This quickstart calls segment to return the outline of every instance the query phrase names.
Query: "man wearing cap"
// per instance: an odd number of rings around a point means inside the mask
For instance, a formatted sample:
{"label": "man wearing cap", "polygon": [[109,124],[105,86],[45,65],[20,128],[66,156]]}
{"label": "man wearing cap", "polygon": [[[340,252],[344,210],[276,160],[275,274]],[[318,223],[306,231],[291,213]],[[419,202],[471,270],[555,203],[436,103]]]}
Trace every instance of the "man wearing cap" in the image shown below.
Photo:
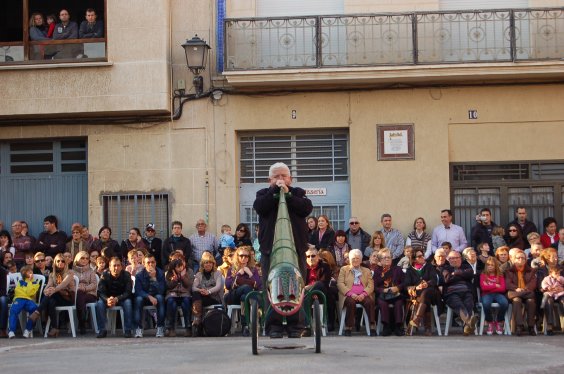
{"label": "man wearing cap", "polygon": [[370,245],[371,235],[366,232],[361,228],[360,223],[357,217],[351,217],[349,220],[349,227],[346,232],[347,236],[347,242],[351,248],[355,249],[359,249],[363,251]]}
{"label": "man wearing cap", "polygon": [[149,253],[155,256],[157,262],[157,266],[162,269],[162,262],[161,255],[162,241],[160,238],[156,237],[155,224],[151,223],[148,223],[145,228],[145,235],[143,236],[143,240]]}

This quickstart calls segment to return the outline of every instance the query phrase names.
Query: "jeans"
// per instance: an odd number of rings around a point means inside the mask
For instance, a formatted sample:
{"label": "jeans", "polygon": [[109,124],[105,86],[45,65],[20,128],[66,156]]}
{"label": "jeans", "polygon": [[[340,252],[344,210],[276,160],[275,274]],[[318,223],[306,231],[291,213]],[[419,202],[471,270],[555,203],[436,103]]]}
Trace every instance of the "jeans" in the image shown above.
{"label": "jeans", "polygon": [[6,296],[1,296],[0,299],[0,330],[4,330],[6,329],[8,314],[8,301]]}
{"label": "jeans", "polygon": [[177,307],[181,307],[183,314],[186,328],[190,328],[191,316],[191,306],[192,302],[190,297],[186,296],[187,297],[169,297],[166,301],[166,315],[167,313],[166,327],[170,329],[174,328],[176,320],[176,315]]}
{"label": "jeans", "polygon": [[499,322],[504,321],[505,315],[508,308],[508,301],[504,294],[498,293],[492,293],[488,294],[482,295],[482,305],[484,312],[486,321],[489,322],[493,321],[491,309],[491,303],[498,303],[499,305],[497,316],[497,321]]}
{"label": "jeans", "polygon": [[[33,301],[26,299],[16,298],[11,307],[9,317],[9,331],[15,332],[17,326],[18,318],[19,314],[24,310],[30,314],[34,312],[37,308],[37,304]],[[33,330],[33,321],[28,318],[27,320],[25,329],[29,331]]]}
{"label": "jeans", "polygon": [[[144,305],[145,306],[152,306],[148,298],[144,298],[136,295],[135,300],[133,315],[134,319],[134,325],[138,328],[142,328],[142,322],[141,318]],[[150,295],[157,299],[157,304],[155,307],[157,310],[157,327],[164,327],[165,318],[166,314],[166,307],[163,295]]]}
{"label": "jeans", "polygon": [[[118,302],[117,306],[121,306],[123,308],[124,318],[124,328],[126,332],[131,331],[132,327],[132,303],[131,299],[125,299]],[[107,318],[106,317],[107,305],[105,300],[99,299],[96,304],[96,310],[98,326],[100,331],[102,331],[106,329]]]}

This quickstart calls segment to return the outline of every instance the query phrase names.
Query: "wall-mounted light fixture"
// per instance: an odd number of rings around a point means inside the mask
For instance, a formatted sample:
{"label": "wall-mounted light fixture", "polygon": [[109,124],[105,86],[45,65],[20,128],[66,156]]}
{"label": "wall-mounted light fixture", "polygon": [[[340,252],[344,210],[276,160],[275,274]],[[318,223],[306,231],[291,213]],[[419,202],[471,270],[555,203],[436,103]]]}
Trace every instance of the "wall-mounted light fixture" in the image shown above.
{"label": "wall-mounted light fixture", "polygon": [[[208,97],[213,94],[211,93],[219,90],[212,87],[207,91],[204,92],[204,81],[202,76],[200,75],[201,71],[205,70],[207,63],[208,51],[211,49],[209,45],[196,34],[192,39],[187,39],[181,46],[184,48],[185,52],[187,66],[194,75],[193,81],[192,82],[196,93],[188,94],[184,88],[181,88],[174,90],[173,101],[173,120],[179,119],[182,114],[183,105],[188,101],[204,97]],[[174,105],[178,99],[178,108],[174,109]]]}
{"label": "wall-mounted light fixture", "polygon": [[202,95],[203,91],[203,78],[200,74],[201,71],[205,70],[207,61],[208,51],[210,50],[210,46],[196,34],[192,39],[188,40],[184,43],[182,45],[185,51],[187,65],[190,71],[194,74],[193,83],[196,91],[196,95]]}

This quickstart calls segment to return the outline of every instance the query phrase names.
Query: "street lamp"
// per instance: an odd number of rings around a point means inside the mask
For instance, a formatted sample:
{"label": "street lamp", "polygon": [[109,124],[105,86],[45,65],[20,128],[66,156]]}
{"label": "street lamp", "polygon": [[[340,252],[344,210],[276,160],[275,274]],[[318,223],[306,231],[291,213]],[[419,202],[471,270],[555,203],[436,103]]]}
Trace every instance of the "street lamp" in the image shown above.
{"label": "street lamp", "polygon": [[196,35],[192,39],[188,40],[184,43],[182,45],[185,51],[187,65],[190,71],[194,74],[193,83],[196,92],[196,96],[199,96],[203,94],[203,77],[199,75],[201,71],[205,70],[208,52],[210,46]]}

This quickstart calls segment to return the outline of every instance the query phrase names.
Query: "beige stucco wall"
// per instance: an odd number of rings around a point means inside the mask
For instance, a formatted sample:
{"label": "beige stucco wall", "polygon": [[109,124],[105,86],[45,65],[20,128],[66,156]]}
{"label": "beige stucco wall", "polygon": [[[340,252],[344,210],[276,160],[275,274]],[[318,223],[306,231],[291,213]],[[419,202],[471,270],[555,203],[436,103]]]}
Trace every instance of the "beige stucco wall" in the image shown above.
{"label": "beige stucco wall", "polygon": [[0,116],[9,115],[20,115],[63,114],[67,116],[77,113],[100,113],[116,111],[170,111],[170,71],[169,67],[170,35],[170,1],[128,0],[126,1],[107,1],[107,20],[108,56],[109,66],[87,66],[75,63],[75,67],[61,68],[61,65],[42,66],[0,67]]}
{"label": "beige stucco wall", "polygon": [[[449,162],[564,159],[564,151],[556,147],[543,146],[558,138],[564,138],[564,114],[559,99],[564,93],[564,85],[534,85],[524,86],[434,88],[325,93],[300,93],[271,97],[229,96],[224,99],[226,105],[214,107],[216,142],[215,154],[222,154],[223,159],[232,160],[233,169],[237,169],[237,131],[280,129],[309,129],[348,128],[350,136],[350,173],[352,213],[360,218],[366,228],[376,229],[381,213],[388,212],[394,216],[395,225],[405,232],[409,230],[415,217],[424,216],[430,226],[438,224],[439,210],[450,206]],[[413,122],[415,130],[415,161],[377,161],[376,128],[377,124],[392,124]],[[237,210],[237,174],[230,170],[224,179],[216,181],[218,190],[216,202],[218,206],[230,206]],[[222,210],[220,218],[237,219],[236,211]],[[478,111],[479,120],[467,120],[470,108]],[[297,110],[297,120],[290,119],[290,110]]]}

